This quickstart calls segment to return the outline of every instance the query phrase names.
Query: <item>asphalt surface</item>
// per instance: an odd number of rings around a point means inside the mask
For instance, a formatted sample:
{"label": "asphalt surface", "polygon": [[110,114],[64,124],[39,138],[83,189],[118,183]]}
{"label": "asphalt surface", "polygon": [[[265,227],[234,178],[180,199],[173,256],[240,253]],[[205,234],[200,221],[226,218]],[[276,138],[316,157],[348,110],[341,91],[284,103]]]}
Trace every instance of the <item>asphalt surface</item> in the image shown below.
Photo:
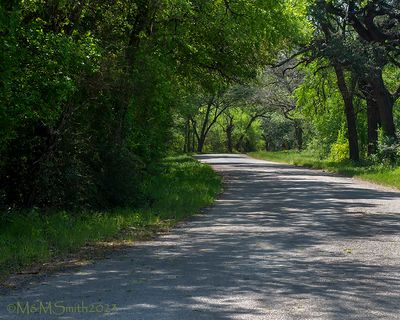
{"label": "asphalt surface", "polygon": [[156,240],[142,243],[115,253],[108,259],[96,262],[92,265],[52,275],[42,281],[0,297],[0,319],[127,319],[182,320],[217,319],[400,319],[400,193],[348,178],[339,177],[318,171],[261,161],[238,155],[205,155],[198,158],[210,164],[224,176],[226,186],[223,194],[212,208]]}

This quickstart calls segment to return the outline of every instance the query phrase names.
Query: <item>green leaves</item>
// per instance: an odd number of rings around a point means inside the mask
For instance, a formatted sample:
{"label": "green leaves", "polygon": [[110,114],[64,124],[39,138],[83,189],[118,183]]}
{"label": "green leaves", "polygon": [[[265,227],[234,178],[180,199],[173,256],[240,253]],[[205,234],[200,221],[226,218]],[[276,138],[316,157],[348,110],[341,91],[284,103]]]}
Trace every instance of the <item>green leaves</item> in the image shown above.
{"label": "green leaves", "polygon": [[141,176],[148,166],[177,146],[186,120],[206,98],[221,92],[229,85],[248,82],[281,50],[288,50],[304,36],[300,26],[304,18],[304,7],[289,0],[133,0],[63,1],[21,0],[0,10],[1,79],[0,90],[0,124],[3,131],[0,137],[0,171],[2,175],[0,199],[18,206],[77,206],[118,205],[129,202],[127,194],[131,194],[134,201],[140,198],[134,185],[140,184]]}

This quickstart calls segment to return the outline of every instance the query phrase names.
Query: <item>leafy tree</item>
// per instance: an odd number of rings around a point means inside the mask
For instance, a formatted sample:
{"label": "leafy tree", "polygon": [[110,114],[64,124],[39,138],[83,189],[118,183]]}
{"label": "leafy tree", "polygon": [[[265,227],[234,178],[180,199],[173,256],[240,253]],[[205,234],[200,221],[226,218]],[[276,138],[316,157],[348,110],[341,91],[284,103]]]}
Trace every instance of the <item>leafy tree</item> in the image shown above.
{"label": "leafy tree", "polygon": [[[201,97],[202,101],[218,94],[219,89],[235,83],[248,81],[257,74],[257,70],[273,57],[278,48],[290,46],[288,39],[296,37],[299,19],[292,15],[290,3],[283,1],[145,0],[89,1],[16,1],[2,2],[0,9],[1,80],[0,87],[0,123],[2,130],[0,138],[0,197],[3,205],[19,207],[86,207],[131,205],[144,200],[139,185],[151,172],[152,164],[169,152],[178,136],[177,131],[186,129],[185,151],[192,143],[196,133],[189,117],[200,118],[193,112],[201,106],[200,112],[204,112],[204,104],[191,104]],[[201,147],[207,134],[207,130],[196,128]]]}

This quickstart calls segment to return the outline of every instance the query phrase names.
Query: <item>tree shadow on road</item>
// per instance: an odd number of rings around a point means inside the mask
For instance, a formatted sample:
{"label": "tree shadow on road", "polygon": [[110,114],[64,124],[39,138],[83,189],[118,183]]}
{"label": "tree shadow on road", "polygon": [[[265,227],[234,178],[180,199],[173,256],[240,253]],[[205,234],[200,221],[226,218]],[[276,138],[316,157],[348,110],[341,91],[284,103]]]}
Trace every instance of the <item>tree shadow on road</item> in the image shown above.
{"label": "tree shadow on road", "polygon": [[256,163],[243,164],[243,159],[232,157],[232,161],[216,161],[215,165],[223,167],[228,188],[214,207],[168,235],[151,242],[147,242],[127,250],[118,255],[72,275],[62,274],[29,293],[31,299],[51,300],[53,296],[60,296],[60,290],[65,301],[115,303],[119,306],[115,314],[82,315],[82,318],[155,319],[400,319],[399,237],[400,215],[394,211],[400,204],[399,193],[381,191],[356,185],[345,179],[333,180],[328,176],[305,169],[293,169],[287,166]]}

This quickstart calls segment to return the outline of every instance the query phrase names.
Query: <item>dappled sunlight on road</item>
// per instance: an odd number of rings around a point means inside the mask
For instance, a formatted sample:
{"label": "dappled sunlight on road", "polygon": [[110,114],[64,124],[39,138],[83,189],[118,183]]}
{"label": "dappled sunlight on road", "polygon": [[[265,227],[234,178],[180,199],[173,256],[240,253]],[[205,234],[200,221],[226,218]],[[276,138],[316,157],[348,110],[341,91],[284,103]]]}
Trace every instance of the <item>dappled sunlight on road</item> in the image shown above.
{"label": "dappled sunlight on road", "polygon": [[[400,319],[400,213],[400,194],[323,172],[270,163],[235,155],[203,155],[198,158],[211,164],[224,175],[225,191],[214,206],[204,213],[181,225],[171,233],[114,254],[110,258],[76,272],[68,272],[50,277],[42,284],[0,299],[1,305],[16,300],[61,300],[70,302],[105,303],[118,305],[117,311],[107,314],[66,315],[61,319],[103,319],[107,318],[128,319],[273,319]],[[0,313],[0,319],[12,319],[12,315]]]}

